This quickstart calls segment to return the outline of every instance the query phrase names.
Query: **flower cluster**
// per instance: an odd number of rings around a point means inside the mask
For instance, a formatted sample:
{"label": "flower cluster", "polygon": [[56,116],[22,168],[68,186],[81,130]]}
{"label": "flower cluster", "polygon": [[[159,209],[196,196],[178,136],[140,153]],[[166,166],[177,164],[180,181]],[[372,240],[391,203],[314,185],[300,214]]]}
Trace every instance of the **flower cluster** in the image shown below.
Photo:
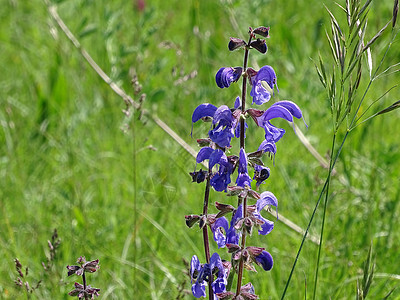
{"label": "flower cluster", "polygon": [[[268,235],[274,228],[275,223],[262,217],[263,210],[272,206],[277,208],[278,202],[273,193],[266,191],[260,194],[256,191],[270,177],[270,169],[264,165],[262,158],[264,153],[273,158],[277,151],[276,143],[284,136],[285,130],[270,123],[275,119],[280,118],[290,122],[303,117],[300,108],[292,101],[278,101],[266,109],[246,108],[246,93],[244,88],[241,96],[236,98],[232,108],[226,105],[216,106],[207,102],[197,106],[192,115],[192,126],[200,120],[211,123],[207,137],[197,140],[201,148],[196,157],[197,164],[208,160],[208,171],[195,171],[190,174],[195,182],[200,183],[206,181],[206,190],[202,214],[186,216],[186,225],[191,227],[198,223],[203,232],[207,262],[201,265],[196,255],[192,256],[190,272],[193,295],[197,298],[206,296],[206,286],[208,286],[211,299],[257,299],[253,286],[250,282],[242,286],[243,268],[256,271],[255,266],[259,266],[267,272],[273,268],[273,257],[264,247],[246,246],[246,236],[252,234],[254,227],[260,235]],[[219,88],[227,88],[242,78],[245,86],[249,83],[251,87],[252,104],[261,105],[267,103],[278,89],[277,76],[273,68],[267,64],[257,71],[247,67],[249,49],[255,49],[264,54],[267,50],[265,40],[257,37],[269,37],[269,27],[259,27],[255,29],[249,28],[249,42],[236,38],[231,38],[228,46],[230,50],[245,49],[244,67],[221,67],[214,77]],[[246,152],[244,140],[249,126],[246,121],[251,118],[255,125],[264,129],[265,135],[255,152]],[[218,213],[208,214],[209,186],[218,192],[224,192],[229,196],[237,196],[237,206],[215,202]],[[230,261],[225,261],[216,253],[210,255],[207,231],[211,231],[218,248],[226,248],[231,256]],[[233,138],[240,138],[240,149],[237,155],[231,155]],[[226,289],[231,286],[233,276],[227,277],[229,273],[238,275],[236,293]],[[233,184],[231,177],[237,172],[236,179]],[[252,189],[253,180],[256,190]],[[230,221],[225,217],[230,214]],[[254,204],[247,203],[254,200]]]}
{"label": "flower cluster", "polygon": [[94,296],[99,296],[100,289],[92,287],[86,284],[86,280],[85,273],[87,272],[92,273],[96,272],[99,268],[99,259],[88,261],[86,261],[86,257],[82,256],[78,258],[77,263],[80,265],[75,265],[71,266],[69,265],[66,267],[68,271],[68,277],[74,274],[78,276],[82,276],[83,285],[77,282],[74,283],[74,289],[67,294],[71,296],[76,296],[80,299],[94,299]]}

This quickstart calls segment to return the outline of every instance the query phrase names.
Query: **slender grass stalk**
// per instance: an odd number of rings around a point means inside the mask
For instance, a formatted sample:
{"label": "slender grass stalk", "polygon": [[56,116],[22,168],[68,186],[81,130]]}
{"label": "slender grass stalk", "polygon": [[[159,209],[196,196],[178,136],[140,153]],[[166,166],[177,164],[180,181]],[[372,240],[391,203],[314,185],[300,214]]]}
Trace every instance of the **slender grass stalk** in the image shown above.
{"label": "slender grass stalk", "polygon": [[327,206],[328,199],[329,193],[330,180],[333,166],[332,165],[332,160],[334,153],[335,144],[336,138],[336,132],[333,136],[332,143],[330,158],[330,165],[327,178],[327,182],[326,189],[323,214],[321,229],[319,245],[318,250],[317,262],[315,274],[314,290],[313,295],[313,299],[315,300],[316,298],[316,294],[318,278],[319,266],[320,259],[322,248],[323,236]]}
{"label": "slender grass stalk", "polygon": [[[309,231],[309,229],[314,219],[316,212],[321,200],[324,193],[326,193],[325,204],[324,212],[327,204],[329,197],[329,184],[332,172],[340,155],[344,145],[348,137],[350,132],[356,127],[357,116],[362,106],[374,80],[382,65],[399,31],[393,33],[393,27],[392,29],[392,37],[381,60],[374,73],[371,77],[358,105],[353,117],[350,123],[347,127],[346,133],[342,140],[339,148],[336,153],[335,158],[331,161],[329,171],[323,187],[320,194],[315,206],[309,222],[298,251],[290,273],[283,292],[281,299],[284,299],[298,260],[304,244],[304,242]],[[314,292],[314,299],[317,285],[317,277],[319,261],[320,253],[321,245],[319,248],[316,277]],[[336,134],[339,127],[341,123],[338,123],[334,132],[333,140],[332,149],[334,149],[334,142],[336,138]],[[323,224],[321,228],[321,239],[320,244],[322,244],[322,236],[324,225],[324,219]],[[333,150],[330,157],[333,158]],[[325,212],[323,218],[325,217]]]}

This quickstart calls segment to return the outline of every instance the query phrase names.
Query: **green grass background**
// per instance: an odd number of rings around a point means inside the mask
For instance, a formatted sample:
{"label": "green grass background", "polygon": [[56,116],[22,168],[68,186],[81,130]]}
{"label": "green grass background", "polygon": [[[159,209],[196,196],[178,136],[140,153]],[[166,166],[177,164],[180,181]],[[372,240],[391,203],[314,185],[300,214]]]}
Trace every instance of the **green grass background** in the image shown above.
{"label": "green grass background", "polygon": [[[42,277],[41,287],[32,294],[33,299],[67,299],[75,278],[67,278],[65,266],[74,263],[81,254],[90,259],[99,258],[101,267],[97,273],[88,275],[88,283],[101,289],[101,299],[175,299],[179,296],[191,299],[183,290],[191,290],[184,260],[189,261],[194,253],[204,261],[201,234],[197,227],[190,229],[185,226],[184,215],[201,212],[204,186],[191,183],[188,172],[194,170],[195,160],[148,117],[138,120],[138,114],[129,122],[130,128],[125,134],[121,129],[126,122],[123,113],[124,103],[91,68],[50,17],[43,1],[0,0],[0,25],[0,299],[25,299],[25,291],[15,286],[16,273],[13,259],[18,258],[29,270],[28,280],[32,286]],[[280,91],[275,100],[291,99],[301,107],[309,128],[297,122],[315,148],[324,156],[329,152],[332,128],[329,104],[313,64],[319,53],[329,62],[330,51],[324,34],[330,25],[323,3],[317,0],[279,1],[199,1],[147,1],[144,11],[138,11],[134,1],[68,0],[56,3],[59,14],[84,47],[107,74],[137,100],[131,85],[132,74],[136,74],[146,96],[144,108],[164,121],[196,150],[196,141],[190,137],[192,110],[203,102],[232,105],[240,90],[239,83],[221,91],[214,82],[215,73],[221,66],[238,66],[242,64],[242,51],[229,52],[226,45],[230,36],[245,38],[248,26],[271,25],[268,55],[251,52],[250,66],[271,64],[277,72]],[[400,198],[400,163],[399,112],[395,111],[364,124],[352,132],[336,167],[338,175],[333,178],[323,245],[317,299],[355,299],[356,287],[371,242],[376,260],[376,275],[369,295],[371,299],[382,299],[390,290],[399,286],[400,260],[399,204]],[[273,192],[279,200],[279,212],[303,228],[307,225],[327,173],[303,146],[287,123],[278,120],[274,122],[287,130],[279,144],[274,167],[270,161],[271,177],[261,189]],[[282,293],[302,237],[277,220],[273,232],[266,237],[253,234],[250,244],[265,247],[274,257],[274,267],[271,272],[245,273],[245,282],[252,281],[261,299],[278,299]],[[318,246],[307,240],[287,294],[287,299],[304,299],[312,296]],[[369,40],[392,16],[393,1],[372,1],[367,37]],[[52,270],[46,274],[40,266],[48,254],[47,242],[56,227],[62,241]],[[397,74],[377,80],[364,108],[400,80]],[[265,133],[251,124],[246,144],[249,151],[255,150]],[[370,115],[400,99],[396,89],[371,108]],[[383,66],[387,67],[400,61],[397,38]],[[386,43],[381,40],[371,49],[375,67],[384,53]],[[205,137],[207,125],[194,124],[194,138]],[[211,203],[233,201],[220,193],[211,192]],[[310,233],[318,236],[322,213],[321,206]],[[336,14],[344,17],[332,0],[324,3]],[[226,252],[213,244],[212,249],[228,259]],[[182,82],[183,77],[195,71],[198,76]],[[390,299],[400,299],[398,287]],[[339,176],[343,176],[345,184],[339,182]]]}

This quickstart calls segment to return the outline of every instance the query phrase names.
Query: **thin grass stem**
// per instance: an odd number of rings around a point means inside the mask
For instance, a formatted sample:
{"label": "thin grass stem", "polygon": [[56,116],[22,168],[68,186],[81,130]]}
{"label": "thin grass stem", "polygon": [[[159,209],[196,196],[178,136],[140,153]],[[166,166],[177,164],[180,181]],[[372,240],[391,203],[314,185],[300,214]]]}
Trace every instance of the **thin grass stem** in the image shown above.
{"label": "thin grass stem", "polygon": [[315,274],[315,280],[314,285],[313,298],[314,300],[316,299],[316,295],[318,280],[319,267],[320,259],[322,248],[323,235],[325,222],[327,207],[329,192],[330,180],[332,172],[332,160],[334,153],[335,144],[336,138],[336,134],[333,135],[332,144],[330,158],[330,165],[327,178],[327,182],[326,189],[324,206],[322,222],[320,236],[318,251],[317,262]]}

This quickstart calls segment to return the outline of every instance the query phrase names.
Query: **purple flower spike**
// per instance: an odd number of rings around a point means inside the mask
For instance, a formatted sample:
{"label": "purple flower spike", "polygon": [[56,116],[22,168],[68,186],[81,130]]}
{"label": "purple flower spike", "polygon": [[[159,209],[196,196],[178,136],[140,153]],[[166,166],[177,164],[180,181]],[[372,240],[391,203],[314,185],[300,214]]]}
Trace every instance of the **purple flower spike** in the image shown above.
{"label": "purple flower spike", "polygon": [[219,88],[225,88],[229,87],[232,82],[237,82],[240,77],[242,73],[242,68],[240,67],[233,68],[229,67],[225,68],[220,68],[216,75],[216,82]]}
{"label": "purple flower spike", "polygon": [[261,254],[256,257],[256,263],[261,266],[266,271],[268,271],[272,269],[273,265],[273,259],[270,253],[264,250],[263,250]]}
{"label": "purple flower spike", "polygon": [[249,95],[253,97],[253,105],[255,102],[258,106],[269,101],[271,97],[271,95],[269,91],[265,89],[262,85],[262,81],[266,82],[273,91],[277,83],[277,78],[275,72],[272,67],[267,65],[263,67],[259,70],[255,76],[251,77],[252,90]]}

